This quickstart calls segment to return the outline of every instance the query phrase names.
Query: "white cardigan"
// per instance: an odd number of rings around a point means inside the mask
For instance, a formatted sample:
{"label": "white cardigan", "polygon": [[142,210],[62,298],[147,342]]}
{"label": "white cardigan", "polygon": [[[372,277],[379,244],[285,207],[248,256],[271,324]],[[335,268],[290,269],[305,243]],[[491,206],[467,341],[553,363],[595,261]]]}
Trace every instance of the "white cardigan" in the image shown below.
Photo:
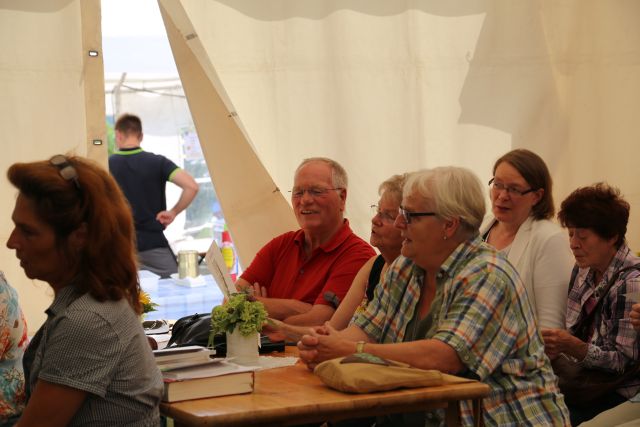
{"label": "white cardigan", "polygon": [[[526,289],[533,310],[537,317],[539,328],[565,328],[566,305],[568,296],[568,287],[572,270],[575,260],[570,250],[567,232],[555,223],[549,220],[535,220],[530,216],[520,227],[509,249],[508,259],[518,272]],[[493,216],[488,216],[483,222],[481,229],[481,237],[489,230],[496,220]]]}

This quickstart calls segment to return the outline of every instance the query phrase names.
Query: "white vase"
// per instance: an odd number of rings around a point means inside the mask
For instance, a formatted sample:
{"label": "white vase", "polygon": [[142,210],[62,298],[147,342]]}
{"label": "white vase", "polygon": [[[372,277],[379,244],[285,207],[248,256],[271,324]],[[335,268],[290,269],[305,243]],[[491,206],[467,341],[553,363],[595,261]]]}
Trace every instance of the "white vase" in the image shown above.
{"label": "white vase", "polygon": [[226,358],[233,358],[232,362],[243,365],[248,365],[255,366],[259,365],[259,349],[258,351],[260,337],[258,332],[248,336],[245,336],[241,334],[237,327],[232,333],[226,333]]}

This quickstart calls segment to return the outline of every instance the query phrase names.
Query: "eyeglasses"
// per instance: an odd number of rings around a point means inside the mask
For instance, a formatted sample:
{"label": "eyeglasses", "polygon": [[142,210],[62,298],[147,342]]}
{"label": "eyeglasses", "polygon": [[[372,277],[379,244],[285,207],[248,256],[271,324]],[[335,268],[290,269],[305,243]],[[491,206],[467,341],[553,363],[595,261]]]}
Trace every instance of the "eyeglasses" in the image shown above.
{"label": "eyeglasses", "polygon": [[401,205],[399,209],[399,213],[403,218],[406,223],[407,224],[411,224],[412,220],[413,217],[434,216],[438,214],[434,212],[410,212],[404,209]]}
{"label": "eyeglasses", "polygon": [[50,164],[58,168],[60,176],[67,181],[73,181],[77,189],[80,189],[80,185],[77,172],[75,168],[64,155],[56,155],[50,158]]}
{"label": "eyeglasses", "polygon": [[329,188],[314,187],[306,189],[299,188],[295,188],[289,191],[293,198],[302,198],[305,192],[310,196],[314,198],[322,197],[326,195],[329,191],[338,190],[342,190],[345,188]]}
{"label": "eyeglasses", "polygon": [[377,215],[380,219],[380,220],[386,223],[394,223],[397,216],[397,212],[395,213],[391,213],[388,211],[383,211],[379,209],[379,206],[374,204],[370,206],[371,210],[371,213],[374,219]]}
{"label": "eyeglasses", "polygon": [[491,190],[498,192],[505,190],[509,196],[523,196],[529,193],[536,191],[536,189],[531,188],[527,190],[521,190],[517,188],[505,185],[501,183],[495,182],[495,178],[492,178],[488,183]]}

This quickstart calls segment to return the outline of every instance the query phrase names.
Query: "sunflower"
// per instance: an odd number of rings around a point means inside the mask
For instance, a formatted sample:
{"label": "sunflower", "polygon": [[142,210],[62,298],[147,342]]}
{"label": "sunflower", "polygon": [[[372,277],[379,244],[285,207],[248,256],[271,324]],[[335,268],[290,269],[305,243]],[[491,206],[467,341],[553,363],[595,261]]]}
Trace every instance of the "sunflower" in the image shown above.
{"label": "sunflower", "polygon": [[141,290],[139,296],[139,300],[143,308],[143,313],[147,313],[153,311],[155,311],[158,304],[152,302],[150,297],[148,293],[144,291]]}

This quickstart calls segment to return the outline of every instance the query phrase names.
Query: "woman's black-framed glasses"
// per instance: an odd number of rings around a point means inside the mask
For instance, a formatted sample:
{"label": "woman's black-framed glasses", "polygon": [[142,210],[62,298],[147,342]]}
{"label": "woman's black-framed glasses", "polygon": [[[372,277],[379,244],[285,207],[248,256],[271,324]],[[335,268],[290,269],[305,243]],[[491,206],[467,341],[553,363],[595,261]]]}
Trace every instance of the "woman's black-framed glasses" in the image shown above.
{"label": "woman's black-framed glasses", "polygon": [[50,160],[50,164],[58,168],[59,173],[61,177],[67,181],[73,181],[77,189],[80,189],[80,185],[77,172],[75,168],[64,155],[54,155]]}
{"label": "woman's black-framed glasses", "polygon": [[505,190],[509,196],[523,196],[529,193],[536,191],[536,189],[532,188],[525,190],[521,190],[517,188],[505,185],[503,183],[495,182],[495,178],[492,178],[488,183],[490,189],[499,192]]}
{"label": "woman's black-framed glasses", "polygon": [[438,214],[434,212],[410,212],[406,210],[403,206],[400,206],[399,210],[400,216],[401,214],[403,218],[406,223],[407,224],[411,224],[412,220],[413,217],[434,216]]}

